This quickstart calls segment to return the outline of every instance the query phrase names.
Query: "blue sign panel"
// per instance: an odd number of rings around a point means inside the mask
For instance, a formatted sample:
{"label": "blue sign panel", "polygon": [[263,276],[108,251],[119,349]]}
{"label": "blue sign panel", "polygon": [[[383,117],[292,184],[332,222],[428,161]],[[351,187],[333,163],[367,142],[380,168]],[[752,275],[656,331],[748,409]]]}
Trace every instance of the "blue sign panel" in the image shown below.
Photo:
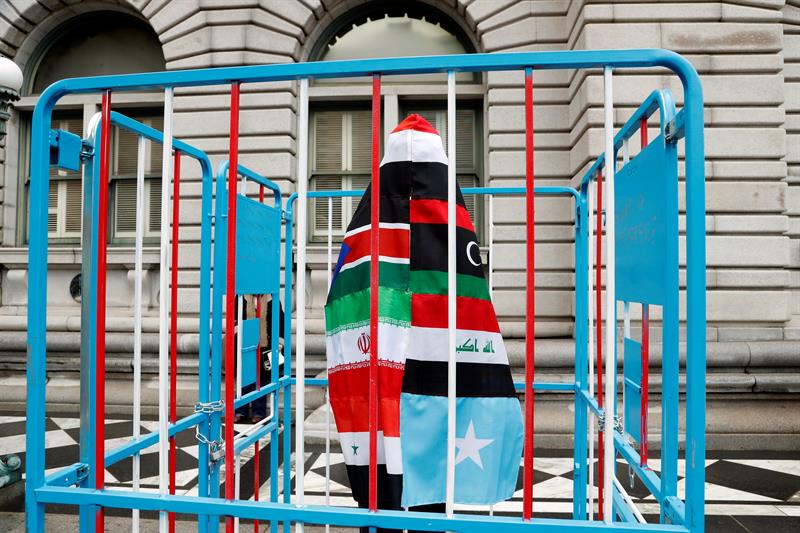
{"label": "blue sign panel", "polygon": [[257,353],[259,340],[259,318],[244,320],[242,324],[242,366],[241,377],[242,387],[256,382]]}
{"label": "blue sign panel", "polygon": [[676,269],[677,265],[668,263],[667,258],[670,247],[677,248],[678,211],[677,206],[677,154],[675,144],[664,142],[663,136],[659,136],[619,171],[615,177],[616,288],[617,300],[662,305],[665,301],[665,281],[669,272]]}
{"label": "blue sign panel", "polygon": [[278,292],[280,287],[280,242],[281,214],[279,210],[237,194],[236,235],[236,274],[235,285],[237,294],[265,294]]}
{"label": "blue sign panel", "polygon": [[641,419],[642,349],[640,343],[625,337],[623,346],[624,354],[624,430],[637,444],[641,438]]}

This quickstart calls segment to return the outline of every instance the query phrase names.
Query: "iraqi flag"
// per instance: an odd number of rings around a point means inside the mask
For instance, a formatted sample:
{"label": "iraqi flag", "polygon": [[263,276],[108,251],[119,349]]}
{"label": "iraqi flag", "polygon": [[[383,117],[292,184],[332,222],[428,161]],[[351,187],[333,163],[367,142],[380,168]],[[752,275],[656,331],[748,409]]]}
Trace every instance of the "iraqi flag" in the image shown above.
{"label": "iraqi flag", "polygon": [[[379,272],[379,362],[378,493],[380,508],[410,507],[445,502],[447,411],[447,160],[439,133],[419,115],[411,115],[398,125],[388,139],[380,173],[381,184]],[[490,504],[510,498],[515,490],[522,448],[522,414],[513,384],[506,351],[484,276],[476,235],[460,191],[457,190],[457,327],[456,503]],[[368,500],[368,399],[369,338],[370,190],[362,198],[343,241],[325,311],[330,398],[354,497],[362,506]]]}

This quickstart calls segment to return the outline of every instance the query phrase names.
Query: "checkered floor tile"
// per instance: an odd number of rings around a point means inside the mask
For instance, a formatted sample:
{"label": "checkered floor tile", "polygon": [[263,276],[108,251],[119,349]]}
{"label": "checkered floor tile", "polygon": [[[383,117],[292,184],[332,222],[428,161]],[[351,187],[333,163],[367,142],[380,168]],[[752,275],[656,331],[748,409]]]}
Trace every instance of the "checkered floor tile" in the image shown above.
{"label": "checkered floor tile", "polygon": [[[739,452],[722,454],[711,453],[706,463],[706,486],[707,514],[713,526],[715,515],[722,521],[714,530],[727,531],[723,517],[784,517],[800,529],[800,453]],[[534,512],[554,516],[571,514],[573,462],[566,452],[543,450],[536,455],[534,482]],[[353,506],[342,456],[336,443],[332,443],[328,463],[322,446],[308,446],[305,459],[305,473],[306,503]],[[74,418],[47,418],[46,423],[46,468],[48,474],[78,461],[80,433],[79,420]],[[196,494],[198,444],[192,430],[177,435],[177,493],[189,495]],[[21,416],[0,416],[0,454],[18,454],[24,461],[26,418]],[[627,465],[618,463],[617,476],[645,515],[657,514],[658,508],[649,492],[639,482],[630,484]],[[158,490],[158,461],[157,446],[152,446],[141,454],[141,486],[143,490]],[[240,498],[252,499],[254,491],[254,452],[251,448],[242,455],[240,467]],[[126,442],[133,433],[131,420],[108,420],[106,427],[106,449],[111,449]],[[120,488],[130,487],[132,480],[132,458],[110,466],[106,471],[107,486]],[[262,441],[259,493],[261,499],[269,499],[269,467],[270,445],[266,439]],[[521,512],[521,485],[511,500],[495,505],[492,511],[501,514]],[[0,502],[0,511],[19,511],[23,502],[13,499]],[[158,424],[153,421],[142,421],[140,429],[142,434],[155,430]],[[683,491],[684,462],[679,463],[679,493]],[[488,508],[470,506],[460,510],[489,512]],[[650,461],[649,466],[659,472],[660,462],[657,458]],[[236,432],[244,430],[246,425],[236,425]],[[739,521],[744,530],[756,531]],[[782,530],[771,526],[770,533]],[[730,531],[739,531],[731,525]]]}

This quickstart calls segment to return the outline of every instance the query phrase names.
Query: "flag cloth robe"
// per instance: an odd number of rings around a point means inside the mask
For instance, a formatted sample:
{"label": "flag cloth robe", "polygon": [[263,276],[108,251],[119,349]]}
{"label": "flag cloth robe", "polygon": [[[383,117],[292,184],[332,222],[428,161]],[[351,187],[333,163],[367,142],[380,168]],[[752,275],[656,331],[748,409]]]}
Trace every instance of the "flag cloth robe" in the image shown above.
{"label": "flag cloth robe", "polygon": [[[447,440],[447,364],[448,356],[447,265],[447,160],[439,134],[420,115],[411,115],[390,134],[381,166],[378,367],[379,378],[378,489],[379,507],[396,509],[444,502]],[[510,498],[514,494],[522,450],[523,423],[520,405],[514,388],[506,351],[484,276],[476,235],[462,196],[457,189],[457,378],[455,502],[487,505]],[[326,342],[331,402],[354,498],[361,504],[368,500],[368,378],[371,341],[369,337],[370,189],[366,190],[345,235],[326,304]]]}

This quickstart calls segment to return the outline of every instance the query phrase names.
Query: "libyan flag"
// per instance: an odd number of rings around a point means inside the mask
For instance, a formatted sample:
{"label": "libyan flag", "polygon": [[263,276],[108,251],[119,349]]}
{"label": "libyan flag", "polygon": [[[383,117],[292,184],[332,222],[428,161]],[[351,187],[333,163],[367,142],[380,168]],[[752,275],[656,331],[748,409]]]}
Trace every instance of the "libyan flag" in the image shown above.
{"label": "libyan flag", "polygon": [[[380,170],[379,328],[378,333],[379,418],[378,425],[378,507],[396,509],[444,502],[446,473],[448,324],[447,297],[447,160],[439,133],[419,115],[409,115],[389,136]],[[492,504],[509,498],[514,494],[522,450],[522,415],[510,372],[507,355],[484,275],[475,231],[461,193],[457,190],[457,378],[455,503]],[[345,235],[325,307],[327,361],[330,398],[354,498],[365,507],[368,497],[369,431],[368,427],[370,334],[370,189],[363,195]]]}

